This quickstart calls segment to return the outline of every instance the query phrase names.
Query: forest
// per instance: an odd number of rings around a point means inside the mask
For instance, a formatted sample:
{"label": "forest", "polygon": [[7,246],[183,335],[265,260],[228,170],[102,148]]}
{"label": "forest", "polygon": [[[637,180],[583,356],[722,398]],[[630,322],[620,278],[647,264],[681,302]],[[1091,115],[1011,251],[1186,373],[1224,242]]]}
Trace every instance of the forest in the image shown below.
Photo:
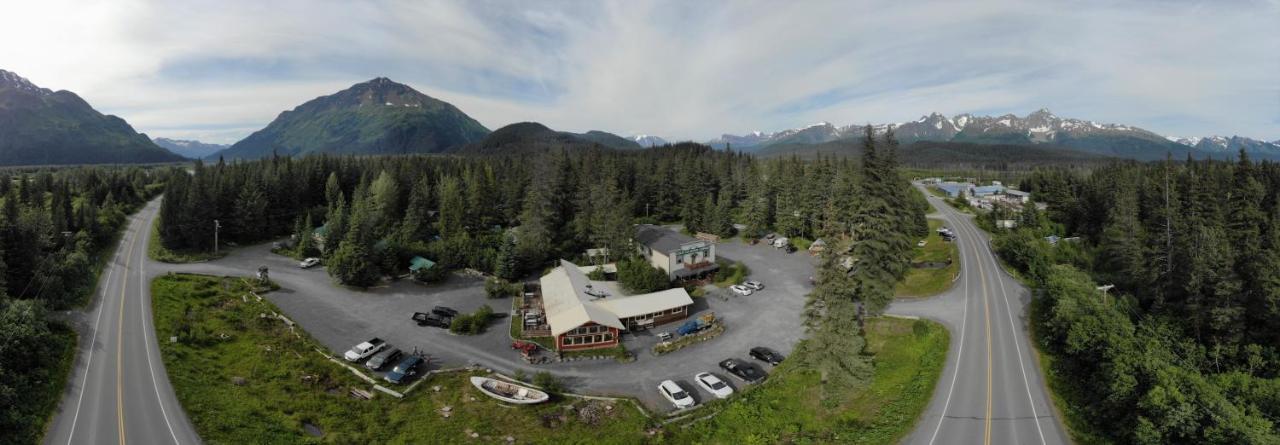
{"label": "forest", "polygon": [[[559,257],[579,261],[587,248],[605,247],[612,252],[633,252],[629,241],[635,223],[681,223],[689,233],[705,232],[725,237],[758,237],[770,232],[807,239],[830,238],[845,233],[862,193],[840,193],[860,186],[859,161],[832,158],[806,162],[795,158],[762,160],[743,154],[692,143],[634,151],[585,148],[570,150],[534,150],[497,156],[303,157],[195,166],[192,174],[174,169],[168,179],[158,227],[161,241],[169,249],[212,250],[216,219],[221,241],[244,244],[292,235],[296,255],[322,257],[332,277],[341,283],[365,288],[384,277],[403,275],[412,256],[427,257],[444,270],[470,268],[511,280],[541,272]],[[868,200],[884,199],[892,212],[916,212],[904,227],[924,233],[923,198],[893,189]]]}
{"label": "forest", "polygon": [[[1032,206],[1019,216],[996,210],[982,219],[990,230],[995,219],[1018,219],[1018,229],[997,234],[993,242],[1001,257],[1039,287],[1043,296],[1032,307],[1037,340],[1054,359],[1050,381],[1077,382],[1055,388],[1074,408],[1068,417],[1082,442],[1115,443],[1280,443],[1280,296],[1280,164],[1252,162],[1242,151],[1237,161],[1117,162],[1089,171],[1044,168],[1023,179],[1020,185],[1049,206],[1043,215]],[[1047,242],[1049,234],[1080,239]]]}
{"label": "forest", "polygon": [[126,168],[95,167],[0,172],[0,343],[0,431],[5,431],[5,439],[18,443],[38,442],[48,418],[61,395],[76,343],[74,332],[51,312],[85,305],[96,285],[98,274],[128,216],[161,190],[153,171],[136,167]]}

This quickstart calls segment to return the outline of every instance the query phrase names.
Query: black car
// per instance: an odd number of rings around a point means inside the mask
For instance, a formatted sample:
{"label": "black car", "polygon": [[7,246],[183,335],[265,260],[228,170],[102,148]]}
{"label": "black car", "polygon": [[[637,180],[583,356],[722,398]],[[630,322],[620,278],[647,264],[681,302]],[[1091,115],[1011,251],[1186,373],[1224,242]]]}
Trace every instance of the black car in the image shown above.
{"label": "black car", "polygon": [[765,376],[764,372],[754,365],[739,359],[730,358],[719,363],[720,367],[729,373],[742,380],[748,383],[756,383],[762,381]]}
{"label": "black car", "polygon": [[448,328],[452,321],[450,317],[446,317],[436,313],[431,313],[415,312],[411,318],[420,326],[432,326],[444,328]]}
{"label": "black car", "polygon": [[402,360],[389,372],[383,378],[390,383],[398,384],[402,383],[406,377],[416,375],[418,366],[424,362],[422,357],[415,355],[411,355]]}
{"label": "black car", "polygon": [[754,358],[768,363],[772,365],[777,365],[783,361],[784,357],[779,353],[771,349],[764,347],[754,347],[749,350],[749,355]]}
{"label": "black car", "polygon": [[436,306],[432,308],[431,312],[446,318],[453,318],[457,316],[459,312],[451,308],[443,306]]}

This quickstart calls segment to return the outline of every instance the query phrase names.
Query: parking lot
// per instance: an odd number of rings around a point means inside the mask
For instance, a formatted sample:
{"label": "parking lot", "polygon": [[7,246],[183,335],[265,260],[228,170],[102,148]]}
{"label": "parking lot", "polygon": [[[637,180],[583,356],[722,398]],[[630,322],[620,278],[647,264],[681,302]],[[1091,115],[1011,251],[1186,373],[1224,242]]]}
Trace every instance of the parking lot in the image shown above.
{"label": "parking lot", "polygon": [[656,390],[660,381],[675,380],[701,403],[715,397],[694,384],[693,375],[708,370],[738,389],[743,383],[717,367],[719,361],[732,357],[750,360],[769,372],[771,367],[747,356],[749,348],[762,345],[788,355],[804,334],[801,313],[816,260],[802,252],[790,254],[764,245],[749,246],[736,241],[717,245],[717,255],[728,261],[741,261],[751,269],[749,278],[763,282],[767,288],[749,296],[695,298],[693,317],[710,310],[727,326],[721,336],[659,357],[649,352],[659,332],[674,331],[679,323],[660,326],[650,331],[623,335],[623,344],[637,359],[624,364],[610,359],[529,365],[510,346],[508,318],[497,319],[483,334],[472,336],[455,335],[442,328],[420,327],[409,318],[416,311],[426,311],[438,304],[466,313],[488,304],[498,313],[506,313],[511,307],[511,299],[487,299],[481,279],[454,275],[441,284],[423,285],[404,280],[363,292],[334,285],[322,268],[300,269],[294,260],[269,252],[269,244],[242,248],[225,257],[209,263],[153,266],[167,270],[209,274],[250,275],[261,265],[269,266],[271,278],[282,288],[265,296],[337,356],[368,338],[379,337],[404,351],[420,350],[431,356],[430,369],[477,364],[509,375],[519,369],[528,374],[547,370],[560,377],[574,393],[633,396],[660,413],[673,408]]}

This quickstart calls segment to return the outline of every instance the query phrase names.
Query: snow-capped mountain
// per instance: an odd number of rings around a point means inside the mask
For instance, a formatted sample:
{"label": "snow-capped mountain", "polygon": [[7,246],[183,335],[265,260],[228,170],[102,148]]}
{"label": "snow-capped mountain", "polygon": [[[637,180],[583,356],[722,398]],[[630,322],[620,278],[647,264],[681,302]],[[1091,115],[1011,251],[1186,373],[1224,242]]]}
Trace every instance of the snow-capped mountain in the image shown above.
{"label": "snow-capped mountain", "polygon": [[[998,116],[956,115],[951,117],[935,112],[908,122],[873,125],[874,134],[881,134],[887,129],[893,129],[897,139],[903,144],[925,141],[1020,145],[1027,144],[1050,144],[1078,151],[1135,159],[1162,159],[1167,153],[1180,157],[1192,152],[1210,156],[1224,152],[1233,153],[1242,148],[1248,152],[1280,159],[1280,144],[1241,137],[1168,137],[1134,126],[1055,116],[1049,109],[1041,109],[1022,117],[1012,114]],[[824,122],[803,127],[771,133],[755,132],[741,136],[726,134],[708,144],[721,148],[726,144],[752,151],[775,145],[810,145],[843,140],[855,140],[862,137],[865,125],[837,126]]]}
{"label": "snow-capped mountain", "polygon": [[658,136],[639,134],[641,135],[634,135],[629,138],[630,139],[643,147],[649,147],[660,146],[668,144],[668,141]]}
{"label": "snow-capped mountain", "polygon": [[1224,152],[1230,155],[1242,149],[1249,153],[1268,154],[1280,154],[1280,141],[1271,142],[1238,136],[1227,137],[1214,135],[1202,138],[1169,138],[1176,142],[1196,149],[1203,152],[1212,153],[1220,153]]}

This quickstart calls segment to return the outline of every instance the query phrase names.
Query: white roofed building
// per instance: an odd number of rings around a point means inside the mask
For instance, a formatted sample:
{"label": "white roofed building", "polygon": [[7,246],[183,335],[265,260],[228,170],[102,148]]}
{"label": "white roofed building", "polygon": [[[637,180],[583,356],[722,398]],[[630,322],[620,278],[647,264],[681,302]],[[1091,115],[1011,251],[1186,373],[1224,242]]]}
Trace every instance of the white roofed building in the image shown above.
{"label": "white roofed building", "polygon": [[590,281],[580,267],[562,259],[559,266],[540,279],[543,310],[558,350],[577,350],[614,347],[618,344],[620,332],[624,330],[642,329],[688,317],[692,299],[682,287],[641,295],[623,296],[611,282]]}

